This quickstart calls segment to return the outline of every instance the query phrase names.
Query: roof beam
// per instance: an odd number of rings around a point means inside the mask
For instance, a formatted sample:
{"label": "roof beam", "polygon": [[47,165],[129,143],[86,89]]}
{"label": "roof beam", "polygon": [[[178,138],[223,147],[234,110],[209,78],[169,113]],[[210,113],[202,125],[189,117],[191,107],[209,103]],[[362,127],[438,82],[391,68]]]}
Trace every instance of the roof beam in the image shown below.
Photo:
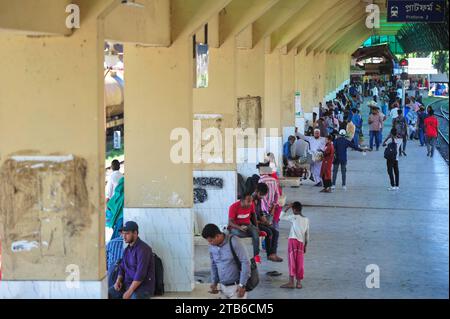
{"label": "roof beam", "polygon": [[269,10],[281,0],[234,0],[226,6],[219,14],[220,34],[220,44],[223,44],[228,39],[237,35]]}
{"label": "roof beam", "polygon": [[361,45],[371,34],[369,31],[367,31],[359,37],[348,44],[344,50],[337,52],[340,53],[346,53],[351,54],[357,50]]}
{"label": "roof beam", "polygon": [[181,37],[193,35],[196,31],[210,20],[216,14],[229,4],[233,0],[213,0],[215,1],[207,0],[169,0],[171,3],[171,34],[172,42]]}
{"label": "roof beam", "polygon": [[[300,49],[307,48],[329,33],[336,29],[336,24],[343,19],[346,15],[351,13],[351,11],[361,4],[352,0],[347,0],[339,5],[329,10],[324,17],[320,20],[325,22],[323,23],[317,23],[294,39],[289,46],[289,49],[296,48],[298,47]],[[307,49],[307,55],[311,50]]]}
{"label": "roof beam", "polygon": [[70,0],[62,0],[58,1],[50,0],[13,0],[0,0],[0,30],[14,31],[34,36],[45,35],[63,35],[67,36],[72,34],[72,29],[66,28],[66,19],[70,13],[66,13],[66,7],[73,2]]}
{"label": "roof beam", "polygon": [[353,46],[360,38],[369,37],[372,32],[372,30],[366,27],[364,22],[363,22],[359,24],[351,31],[352,32],[346,34],[330,51],[335,52],[347,52],[349,46]]}
{"label": "roof beam", "polygon": [[338,39],[344,34],[346,33],[351,26],[361,21],[366,14],[355,11],[355,13],[342,19],[339,23],[336,24],[334,31],[329,33],[328,37],[324,37],[313,46],[312,46],[311,50],[317,50],[321,53],[326,49],[332,46],[336,41]]}
{"label": "roof beam", "polygon": [[268,11],[254,22],[253,27],[253,32],[254,42],[256,43],[268,36],[274,32],[279,28],[295,14],[299,12],[310,0],[281,0]]}
{"label": "roof beam", "polygon": [[280,48],[287,45],[297,37],[301,33],[314,23],[320,23],[319,20],[323,13],[345,1],[346,0],[323,0],[319,1],[313,0],[315,1],[310,1],[298,12],[294,15],[284,24],[271,35],[273,47],[276,48]]}
{"label": "roof beam", "polygon": [[360,19],[356,20],[348,26],[343,30],[344,32],[334,39],[334,40],[331,45],[324,49],[327,51],[331,51],[334,48],[340,43],[344,41],[355,33],[355,29],[360,28],[362,28],[361,24],[364,24],[362,20],[363,19]]}

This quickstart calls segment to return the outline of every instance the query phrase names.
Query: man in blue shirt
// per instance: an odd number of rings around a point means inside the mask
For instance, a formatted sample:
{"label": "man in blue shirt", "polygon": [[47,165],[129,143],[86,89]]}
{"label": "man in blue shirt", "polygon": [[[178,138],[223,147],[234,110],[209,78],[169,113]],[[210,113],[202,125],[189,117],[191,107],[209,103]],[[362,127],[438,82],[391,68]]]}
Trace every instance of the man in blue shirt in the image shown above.
{"label": "man in blue shirt", "polygon": [[353,107],[352,112],[351,120],[355,127],[355,132],[353,140],[353,142],[355,146],[359,146],[359,138],[362,131],[362,118],[359,112],[355,107],[354,109]]}
{"label": "man in blue shirt", "polygon": [[152,249],[138,237],[138,225],[132,221],[128,221],[121,229],[122,234],[125,241],[128,245],[124,252],[122,261],[119,267],[119,271],[117,280],[114,286],[109,290],[110,296],[114,299],[148,299],[154,294],[155,288],[155,264]]}
{"label": "man in blue shirt", "polygon": [[[247,299],[246,285],[251,273],[250,262],[246,251],[240,240],[237,236],[232,236],[222,233],[216,225],[212,224],[207,224],[202,231],[202,237],[208,240],[211,263],[211,281],[212,281],[210,293],[215,294],[221,293],[221,299]],[[236,259],[233,255],[230,244],[231,244],[240,263],[240,268],[237,263]],[[220,283],[220,288],[218,287]]]}
{"label": "man in blue shirt", "polygon": [[292,160],[293,159],[292,155],[293,155],[292,149],[294,144],[296,140],[295,136],[292,136],[292,135],[288,137],[288,141],[283,145],[283,163],[286,168],[288,164],[288,160]]}
{"label": "man in blue shirt", "polygon": [[334,142],[335,155],[335,159],[333,163],[333,184],[332,188],[334,189],[337,178],[337,174],[340,166],[341,166],[342,182],[343,189],[346,190],[346,176],[347,154],[347,148],[350,147],[361,152],[364,151],[358,146],[356,146],[353,142],[346,139],[346,130],[340,130],[339,135]]}
{"label": "man in blue shirt", "polygon": [[424,146],[425,142],[425,130],[424,121],[427,116],[426,112],[425,111],[425,107],[422,105],[421,104],[418,114],[418,123],[419,135],[420,145],[423,146]]}
{"label": "man in blue shirt", "polygon": [[114,284],[113,280],[114,280],[111,275],[117,262],[123,257],[124,246],[124,242],[122,237],[120,233],[119,232],[119,237],[113,238],[115,239],[110,240],[106,246],[106,259],[107,263],[108,283],[108,288],[111,288]]}

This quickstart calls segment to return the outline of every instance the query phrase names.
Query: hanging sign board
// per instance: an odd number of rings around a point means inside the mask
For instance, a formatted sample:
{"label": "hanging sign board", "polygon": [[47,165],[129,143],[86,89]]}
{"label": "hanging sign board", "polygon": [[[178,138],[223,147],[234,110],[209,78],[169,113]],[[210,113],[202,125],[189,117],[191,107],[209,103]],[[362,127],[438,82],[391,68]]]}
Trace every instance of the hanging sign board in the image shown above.
{"label": "hanging sign board", "polygon": [[387,5],[387,22],[404,22],[408,23],[415,22],[443,22],[445,18],[445,1],[443,0],[388,0]]}
{"label": "hanging sign board", "polygon": [[114,135],[113,146],[114,149],[121,149],[121,131],[114,131]]}

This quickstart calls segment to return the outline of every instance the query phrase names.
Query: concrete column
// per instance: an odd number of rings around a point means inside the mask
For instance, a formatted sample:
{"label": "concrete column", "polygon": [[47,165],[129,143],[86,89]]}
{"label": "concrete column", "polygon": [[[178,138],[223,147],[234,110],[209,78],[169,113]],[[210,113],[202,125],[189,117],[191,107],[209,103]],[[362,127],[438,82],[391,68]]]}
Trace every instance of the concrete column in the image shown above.
{"label": "concrete column", "polygon": [[6,32],[0,33],[0,65],[3,75],[0,79],[0,135],[4,137],[0,143],[0,238],[2,246],[2,267],[3,279],[0,283],[0,298],[106,298],[104,238],[104,133],[103,40],[101,24],[97,17],[104,1],[81,3],[81,12],[92,12],[91,16],[84,16],[83,27],[69,37],[30,37]]}
{"label": "concrete column", "polygon": [[[167,291],[191,291],[194,285],[193,216],[193,184],[192,163],[174,163],[170,155],[172,147],[182,138],[177,135],[175,141],[170,140],[173,129],[180,128],[191,136],[192,130],[193,54],[192,41],[191,37],[181,37],[168,48],[145,47],[128,44],[124,46],[126,75],[125,94],[125,157],[126,163],[124,220],[135,220],[140,225],[140,237],[148,243],[161,258],[165,268],[165,283]],[[185,152],[191,152],[191,138],[187,136],[189,147]],[[190,162],[193,154],[188,154],[187,158]]]}

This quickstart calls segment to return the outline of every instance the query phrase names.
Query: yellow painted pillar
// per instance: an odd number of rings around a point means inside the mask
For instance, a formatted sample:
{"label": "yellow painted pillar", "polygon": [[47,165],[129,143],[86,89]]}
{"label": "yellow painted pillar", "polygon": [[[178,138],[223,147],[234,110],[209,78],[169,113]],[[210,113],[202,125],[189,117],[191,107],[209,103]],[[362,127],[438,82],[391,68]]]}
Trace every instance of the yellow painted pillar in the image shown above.
{"label": "yellow painted pillar", "polygon": [[[145,47],[129,44],[124,45],[125,59],[125,144],[126,178],[124,219],[136,221],[142,230],[140,235],[162,259],[165,267],[165,283],[167,291],[190,291],[194,288],[193,203],[193,182],[191,145],[192,131],[193,71],[193,56],[192,39],[188,37],[181,37],[168,48]],[[183,155],[177,152],[173,153],[172,149],[183,138],[187,138],[187,148],[183,149],[187,163],[180,163],[171,155]]]}
{"label": "yellow painted pillar", "polygon": [[2,138],[0,144],[0,239],[2,247],[2,281],[0,285],[0,298],[106,298],[105,276],[104,217],[104,165],[105,135],[104,131],[103,36],[101,22],[97,18],[107,1],[97,2],[80,2],[81,11],[91,13],[84,16],[83,27],[69,37],[30,37],[9,32],[0,32],[0,65],[3,75],[0,79],[0,135],[7,138]]}

